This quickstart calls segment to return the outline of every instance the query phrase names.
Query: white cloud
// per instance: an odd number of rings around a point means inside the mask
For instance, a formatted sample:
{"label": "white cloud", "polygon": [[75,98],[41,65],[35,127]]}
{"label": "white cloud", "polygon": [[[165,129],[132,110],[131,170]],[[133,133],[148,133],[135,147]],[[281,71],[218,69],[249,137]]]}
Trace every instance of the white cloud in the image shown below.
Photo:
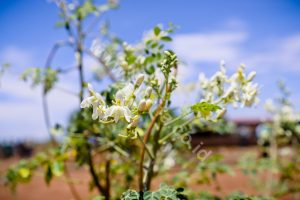
{"label": "white cloud", "polygon": [[[20,80],[17,74],[12,74],[11,72],[24,67],[32,66],[35,60],[34,54],[32,53],[17,47],[9,47],[0,52],[0,58],[6,62],[10,62],[13,66],[4,76],[1,81],[0,94],[0,140],[12,141],[25,140],[32,140],[39,141],[47,139],[48,135],[45,126],[43,115],[41,93],[41,88],[39,87],[32,89],[29,84],[21,81]],[[54,90],[49,93],[49,100],[51,119],[53,124],[57,122],[65,124],[69,117],[69,113],[78,107],[78,98],[75,97],[57,90]],[[76,91],[77,85],[74,85],[74,78],[70,78],[64,81],[63,86],[68,89]]]}
{"label": "white cloud", "polygon": [[300,56],[300,34],[296,34],[298,35],[293,35],[288,37],[282,38],[275,40],[271,43],[267,44],[264,51],[256,52],[252,53],[250,52],[246,52],[244,57],[248,56],[247,62],[257,70],[262,71],[268,72],[269,70],[276,69],[286,72],[300,72],[300,64],[299,60]]}
{"label": "white cloud", "polygon": [[[15,76],[8,74],[4,78],[2,82],[3,83],[0,89],[0,96],[4,97],[0,102],[0,140],[11,140],[20,139],[40,141],[48,138],[48,134],[45,125],[42,107],[41,88],[37,87],[33,89],[27,84],[22,82]],[[78,98],[60,91],[58,90],[53,90],[48,95],[48,99],[52,124],[57,123],[66,124],[68,118],[71,112],[78,107]]]}
{"label": "white cloud", "polygon": [[8,46],[0,52],[0,57],[3,63],[4,62],[9,63],[15,67],[22,68],[28,67],[33,64],[34,58],[34,56],[32,52],[28,51],[16,46]]}
{"label": "white cloud", "polygon": [[240,46],[247,38],[247,34],[243,32],[211,32],[213,33],[200,34],[202,33],[182,34],[175,35],[174,40],[172,46],[177,54],[185,60],[190,63],[201,62],[214,62],[218,61],[222,59],[227,60],[236,60],[240,55]]}
{"label": "white cloud", "polygon": [[232,18],[228,20],[224,23],[224,29],[235,30],[245,30],[247,28],[247,24],[243,21],[237,18]]}
{"label": "white cloud", "polygon": [[[186,62],[190,65],[196,65],[200,63],[217,63],[222,59],[231,64],[237,65],[242,62],[246,63],[246,65],[260,72],[268,72],[275,69],[279,71],[290,72],[300,72],[300,64],[299,60],[300,54],[300,33],[286,37],[280,38],[270,38],[261,42],[256,41],[255,48],[251,48],[248,51],[246,42],[252,41],[248,36],[249,34],[244,31],[236,30],[230,31],[220,31],[201,34],[203,33],[192,33],[175,35],[172,46],[176,53]],[[232,23],[241,23],[239,22],[229,22]]]}

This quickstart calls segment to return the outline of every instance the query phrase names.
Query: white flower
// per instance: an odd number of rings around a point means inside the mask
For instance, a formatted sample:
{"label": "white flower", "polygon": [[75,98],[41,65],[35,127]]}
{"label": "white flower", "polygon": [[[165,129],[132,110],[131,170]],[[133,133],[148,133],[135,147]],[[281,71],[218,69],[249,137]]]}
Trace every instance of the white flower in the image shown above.
{"label": "white flower", "polygon": [[226,105],[231,104],[235,107],[242,106],[240,107],[248,106],[252,106],[253,104],[258,102],[257,94],[258,92],[258,88],[257,84],[251,83],[257,73],[251,72],[247,77],[244,71],[245,71],[245,65],[241,64],[235,73],[229,77],[226,73],[225,65],[224,61],[221,61],[220,70],[214,74],[211,78],[206,78],[205,75],[201,73],[199,76],[199,80],[201,89],[201,93],[202,97],[205,101],[214,102],[221,104],[225,107]]}
{"label": "white flower", "polygon": [[129,121],[130,123],[131,116],[131,112],[128,107],[124,106],[114,105],[110,107],[106,110],[105,115],[106,120],[108,117],[112,117],[116,123],[118,122],[120,118],[124,117],[128,123]]}
{"label": "white flower", "polygon": [[95,56],[100,57],[102,53],[104,48],[99,39],[94,39],[96,40],[93,40],[90,50],[92,51]]}
{"label": "white flower", "polygon": [[249,107],[255,103],[257,101],[258,101],[256,96],[257,94],[257,89],[258,91],[257,86],[258,88],[257,84],[252,84],[250,81],[244,88],[244,93],[242,95],[242,105],[245,106]]}
{"label": "white flower", "polygon": [[88,97],[84,99],[83,100],[80,105],[82,109],[83,108],[87,108],[91,106],[94,99],[94,96],[89,96],[91,97]]}
{"label": "white flower", "polygon": [[271,99],[267,99],[264,106],[265,109],[270,112],[274,112],[276,110],[273,102]]}
{"label": "white flower", "polygon": [[106,119],[110,117],[113,118],[116,123],[123,117],[124,117],[127,122],[130,122],[131,118],[131,112],[128,106],[133,95],[134,89],[134,88],[133,84],[130,83],[123,88],[117,91],[115,98],[115,105],[113,105],[110,107],[106,109],[104,118]]}
{"label": "white flower", "polygon": [[115,99],[117,104],[124,105],[126,105],[130,103],[128,102],[132,96],[134,91],[134,87],[133,84],[130,83],[122,89],[117,92],[116,95]]}
{"label": "white flower", "polygon": [[99,93],[95,92],[93,88],[90,84],[88,84],[88,88],[90,93],[92,95],[84,99],[81,103],[81,108],[86,108],[91,107],[93,108],[93,112],[92,117],[94,120],[98,118],[98,116],[100,120],[101,119],[104,117],[104,113],[106,108],[105,107],[105,103],[102,97]]}
{"label": "white flower", "polygon": [[204,73],[200,73],[198,78],[201,86],[203,88],[207,88],[208,84],[208,79],[207,81],[206,77]]}
{"label": "white flower", "polygon": [[163,163],[165,168],[168,169],[172,168],[176,163],[173,157],[167,156],[169,157],[165,157],[167,158],[163,161],[165,162]]}
{"label": "white flower", "polygon": [[93,112],[92,117],[94,120],[98,118],[101,119],[103,119],[105,117],[106,109],[104,106],[99,106],[95,108],[93,108]]}
{"label": "white flower", "polygon": [[247,77],[247,81],[249,82],[253,80],[256,75],[256,73],[257,72],[253,71],[252,72],[251,71]]}

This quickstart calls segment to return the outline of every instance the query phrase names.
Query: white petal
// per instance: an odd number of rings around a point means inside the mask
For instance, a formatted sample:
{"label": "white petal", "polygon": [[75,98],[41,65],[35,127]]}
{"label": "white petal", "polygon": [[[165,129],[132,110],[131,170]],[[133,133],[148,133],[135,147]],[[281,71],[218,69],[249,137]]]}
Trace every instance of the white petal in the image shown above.
{"label": "white petal", "polygon": [[95,120],[98,118],[98,114],[97,107],[95,106],[93,106],[93,110],[92,119]]}
{"label": "white petal", "polygon": [[122,117],[124,114],[122,107],[118,106],[116,106],[113,113],[114,119],[116,123],[119,121],[120,117]]}
{"label": "white petal", "polygon": [[125,103],[131,96],[134,90],[134,86],[130,83],[129,84],[120,90],[116,93],[116,98],[117,102],[119,100],[122,104],[126,104]]}
{"label": "white petal", "polygon": [[95,93],[95,96],[98,101],[100,101],[100,103],[104,103],[103,97],[98,93]]}
{"label": "white petal", "polygon": [[113,106],[109,107],[108,109],[106,109],[105,113],[105,117],[103,118],[107,118],[112,116],[113,112],[115,106]]}
{"label": "white petal", "polygon": [[105,116],[106,111],[105,107],[98,107],[98,109],[97,110],[99,119],[103,119]]}
{"label": "white petal", "polygon": [[85,108],[90,107],[92,99],[94,98],[92,97],[88,97],[86,98],[82,101],[80,105],[82,107],[80,108]]}
{"label": "white petal", "polygon": [[131,114],[131,112],[128,107],[123,107],[124,111],[124,116],[127,122],[130,122]]}
{"label": "white petal", "polygon": [[94,91],[93,87],[89,82],[88,84],[88,90],[93,93]]}

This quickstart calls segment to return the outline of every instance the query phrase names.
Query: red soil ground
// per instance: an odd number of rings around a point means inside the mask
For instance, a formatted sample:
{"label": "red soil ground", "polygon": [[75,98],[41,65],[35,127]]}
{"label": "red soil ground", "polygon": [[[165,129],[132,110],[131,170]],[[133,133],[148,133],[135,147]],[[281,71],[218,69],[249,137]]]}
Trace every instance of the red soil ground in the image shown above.
{"label": "red soil ground", "polygon": [[[36,175],[30,183],[25,184],[21,184],[17,189],[17,193],[11,193],[8,188],[7,188],[0,184],[0,200],[54,200],[71,200],[73,199],[69,189],[67,185],[63,179],[57,179],[57,178],[52,181],[50,186],[47,186],[44,182],[42,175]],[[221,186],[221,190],[216,190],[216,185],[207,186],[193,185],[192,188],[193,190],[210,191],[214,193],[222,196],[229,193],[236,191],[240,191],[244,192],[248,194],[257,194],[258,192],[249,180],[250,179],[238,171],[237,170],[235,176],[226,175],[222,175],[218,177],[218,181],[220,186]],[[79,169],[72,167],[70,171],[76,183],[76,188],[80,194],[83,199],[90,199],[94,195],[90,193],[87,187],[87,183],[89,182],[89,175],[87,174],[85,169]],[[218,148],[214,148],[212,153],[221,153],[224,155],[226,162],[231,165],[234,165],[240,156],[246,152],[251,152],[256,151],[254,147],[241,148],[233,147],[228,148],[222,147]],[[13,159],[0,160],[0,173],[4,171],[11,164],[17,162],[18,158],[11,158]],[[293,199],[288,197],[284,199],[286,200]],[[159,182],[158,180],[154,182]]]}

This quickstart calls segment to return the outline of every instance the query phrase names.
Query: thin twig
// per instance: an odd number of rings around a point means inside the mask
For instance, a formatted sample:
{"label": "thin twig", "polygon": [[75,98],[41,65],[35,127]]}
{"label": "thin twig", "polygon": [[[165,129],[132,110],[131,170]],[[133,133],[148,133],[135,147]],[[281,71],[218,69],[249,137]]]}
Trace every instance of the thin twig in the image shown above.
{"label": "thin twig", "polygon": [[63,92],[69,94],[73,96],[76,96],[77,98],[78,94],[74,92],[64,88],[57,86],[54,87],[54,88]]}
{"label": "thin twig", "polygon": [[[55,145],[56,143],[55,139],[51,133],[50,130],[51,126],[51,122],[49,112],[49,108],[47,98],[47,94],[43,88],[42,96],[42,100],[44,117],[47,130],[49,136],[52,144]],[[67,45],[71,45],[71,43],[67,41],[59,41],[55,43],[51,49],[49,54],[48,55],[45,64],[45,68],[49,68],[59,48],[60,48]]]}
{"label": "thin twig", "polygon": [[59,41],[55,43],[51,49],[49,54],[48,55],[47,60],[46,58],[45,68],[51,67],[52,62],[59,48],[60,49],[61,47],[68,46],[72,46],[72,43],[68,41]]}
{"label": "thin twig", "polygon": [[159,141],[160,133],[164,125],[163,123],[160,123],[157,131],[155,132],[153,140],[154,143],[153,148],[153,158],[149,158],[152,160],[150,160],[149,169],[147,171],[146,181],[145,181],[147,189],[150,190],[151,186],[151,182],[153,177],[154,171],[154,166],[156,161],[157,153],[160,147]]}
{"label": "thin twig", "polygon": [[66,69],[61,68],[57,69],[58,73],[63,74],[69,73],[70,72],[77,69],[76,68],[74,65],[73,67],[65,68]]}
{"label": "thin twig", "polygon": [[[51,133],[50,131],[51,125],[49,110],[49,108],[47,98],[47,94],[45,90],[46,89],[43,89],[42,98],[43,110],[46,127],[51,140],[52,145],[56,145],[56,143],[55,139]],[[50,51],[45,63],[45,68],[50,68],[53,60],[59,48],[67,45],[71,45],[71,42],[61,41],[54,44],[54,45]],[[67,184],[69,187],[71,192],[75,199],[79,200],[81,199],[78,194],[72,182],[67,182]],[[66,166],[65,172],[65,176],[69,178],[71,178],[71,176],[68,171],[67,167]]]}
{"label": "thin twig", "polygon": [[96,19],[92,21],[87,27],[85,31],[83,31],[85,35],[86,35],[91,32],[92,32],[92,29],[99,23],[102,18],[101,19],[101,14],[100,16],[98,16],[95,18]]}
{"label": "thin twig", "polygon": [[94,53],[87,49],[85,49],[84,52],[85,52],[90,56],[98,61],[103,67],[106,74],[108,75],[112,82],[116,82],[117,80],[115,76],[111,73],[111,71],[105,62],[102,57],[99,57],[94,54]]}
{"label": "thin twig", "polygon": [[50,138],[52,144],[55,145],[56,145],[56,142],[54,137],[51,133],[50,131],[51,125],[49,111],[48,103],[47,100],[46,95],[43,91],[42,98],[42,102],[43,110],[44,118],[46,126],[47,131]]}
{"label": "thin twig", "polygon": [[105,189],[100,183],[98,179],[97,173],[96,172],[94,168],[94,165],[92,156],[92,152],[91,148],[89,144],[87,144],[88,152],[87,159],[90,173],[92,177],[92,179],[94,183],[100,194],[105,194]]}

